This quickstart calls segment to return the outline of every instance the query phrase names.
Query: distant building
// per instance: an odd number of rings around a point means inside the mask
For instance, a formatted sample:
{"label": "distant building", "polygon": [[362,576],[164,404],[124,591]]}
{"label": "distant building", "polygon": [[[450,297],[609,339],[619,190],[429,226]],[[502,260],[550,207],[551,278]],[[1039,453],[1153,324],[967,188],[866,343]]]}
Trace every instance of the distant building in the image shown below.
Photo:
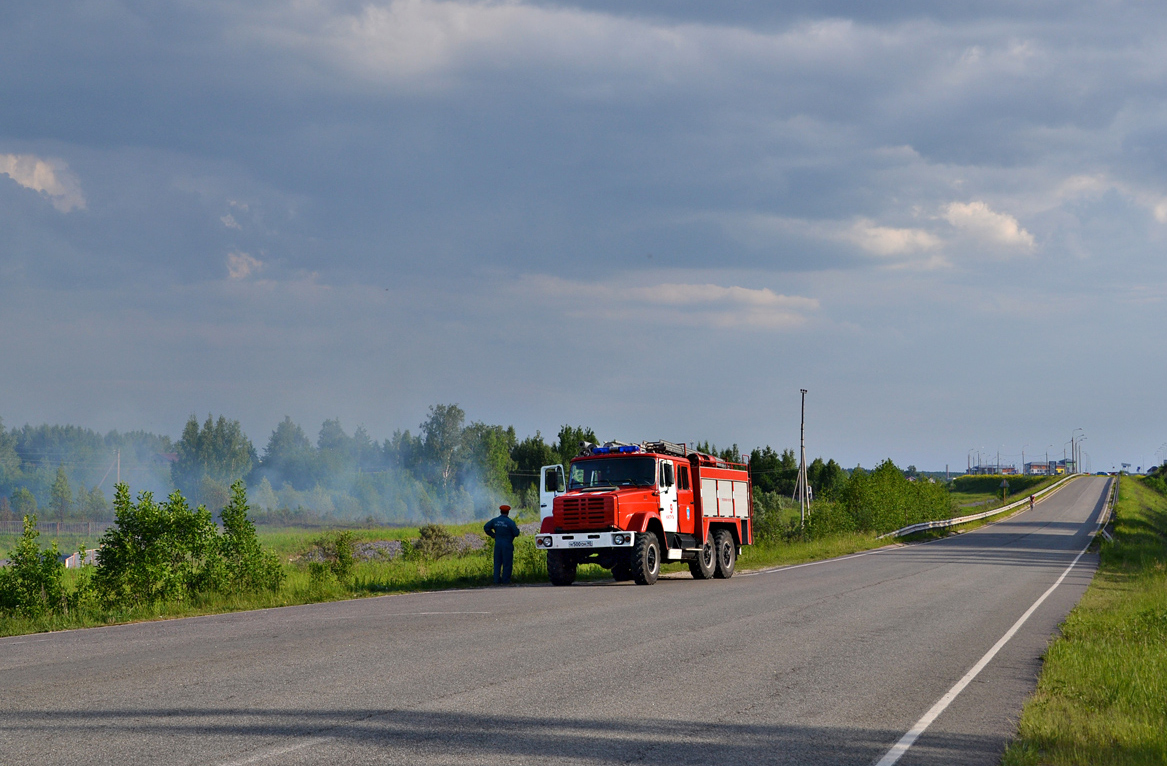
{"label": "distant building", "polygon": [[971,467],[968,471],[969,474],[978,475],[1015,475],[1018,473],[1016,467],[1012,465],[992,464],[987,465],[979,465]]}
{"label": "distant building", "polygon": [[60,555],[58,560],[62,561],[67,569],[79,568],[83,565],[96,565],[97,550],[87,550],[83,559],[80,557],[79,553],[75,552],[70,555]]}
{"label": "distant building", "polygon": [[1050,475],[1051,471],[1051,463],[1043,461],[1039,462],[1028,462],[1024,466],[1024,471],[1026,475]]}

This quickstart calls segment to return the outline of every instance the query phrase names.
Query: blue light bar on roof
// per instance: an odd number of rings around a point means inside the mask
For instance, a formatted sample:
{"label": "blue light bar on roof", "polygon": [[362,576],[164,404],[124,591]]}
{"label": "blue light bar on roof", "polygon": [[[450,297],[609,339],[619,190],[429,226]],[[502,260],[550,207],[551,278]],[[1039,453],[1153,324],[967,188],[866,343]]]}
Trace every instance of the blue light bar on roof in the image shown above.
{"label": "blue light bar on roof", "polygon": [[594,454],[608,454],[610,451],[610,449],[606,447],[595,447],[590,451]]}
{"label": "blue light bar on roof", "polygon": [[640,451],[640,447],[637,445],[627,445],[619,447],[619,453],[634,453]]}

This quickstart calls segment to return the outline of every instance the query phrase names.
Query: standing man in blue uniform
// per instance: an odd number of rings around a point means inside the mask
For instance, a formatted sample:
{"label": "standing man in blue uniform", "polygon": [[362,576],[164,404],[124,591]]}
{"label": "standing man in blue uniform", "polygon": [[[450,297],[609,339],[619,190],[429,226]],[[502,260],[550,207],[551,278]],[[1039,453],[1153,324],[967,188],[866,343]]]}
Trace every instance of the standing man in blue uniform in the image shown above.
{"label": "standing man in blue uniform", "polygon": [[500,515],[487,522],[484,526],[484,533],[495,541],[494,552],[494,584],[509,584],[511,577],[514,551],[513,540],[521,534],[518,525],[509,517],[510,505],[501,505],[499,509]]}

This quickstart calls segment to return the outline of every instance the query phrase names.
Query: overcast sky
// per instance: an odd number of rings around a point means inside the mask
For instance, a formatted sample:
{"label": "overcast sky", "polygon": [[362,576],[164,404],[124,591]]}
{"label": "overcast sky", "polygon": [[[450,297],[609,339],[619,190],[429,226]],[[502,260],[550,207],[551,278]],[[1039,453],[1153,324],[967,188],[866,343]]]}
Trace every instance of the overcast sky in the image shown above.
{"label": "overcast sky", "polygon": [[5,425],[66,421],[102,430],[143,428],[176,436],[191,412],[237,417],[260,449],[285,413],[314,433],[328,416],[384,439],[396,428],[416,428],[432,403],[459,402],[471,418],[553,436],[563,422],[591,425],[603,437],[797,446],[799,388],[807,388],[807,452],[869,466],[885,457],[926,469],[964,468],[971,452],[1060,456],[1075,427],[1084,429],[1093,470],[1164,457],[1167,289],[1167,10],[1153,2],[580,2],[457,2],[6,0],[0,7],[0,409]]}

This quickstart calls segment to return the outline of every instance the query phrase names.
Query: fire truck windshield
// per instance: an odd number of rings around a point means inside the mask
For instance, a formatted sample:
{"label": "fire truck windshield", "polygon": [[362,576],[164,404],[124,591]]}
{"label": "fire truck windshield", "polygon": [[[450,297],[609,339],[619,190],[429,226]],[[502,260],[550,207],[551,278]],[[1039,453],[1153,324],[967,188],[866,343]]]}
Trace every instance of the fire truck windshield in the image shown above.
{"label": "fire truck windshield", "polygon": [[651,486],[655,484],[656,460],[650,457],[628,457],[580,461],[571,465],[569,489],[582,489],[596,487],[619,486]]}

